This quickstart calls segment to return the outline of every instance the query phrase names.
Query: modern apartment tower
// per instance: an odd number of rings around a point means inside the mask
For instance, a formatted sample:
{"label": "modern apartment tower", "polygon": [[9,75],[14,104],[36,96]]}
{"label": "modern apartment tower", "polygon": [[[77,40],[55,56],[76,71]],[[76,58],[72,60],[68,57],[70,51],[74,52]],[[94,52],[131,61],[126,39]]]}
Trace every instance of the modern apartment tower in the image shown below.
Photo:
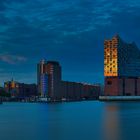
{"label": "modern apartment tower", "polygon": [[47,90],[48,81],[48,77],[46,69],[47,65],[47,64],[45,60],[41,60],[39,64],[37,64],[37,82],[39,95],[42,97],[46,97],[48,92],[47,93],[48,88]]}
{"label": "modern apartment tower", "polygon": [[48,61],[47,64],[46,70],[48,77],[48,97],[52,99],[60,99],[61,97],[60,89],[61,87],[60,88],[61,84],[61,65],[60,67],[59,62],[55,61]]}
{"label": "modern apartment tower", "polygon": [[38,86],[38,90],[42,98],[43,97],[47,97],[52,99],[56,99],[59,98],[60,85],[61,81],[61,67],[58,62],[54,61],[48,61],[42,60],[37,66],[37,76]]}
{"label": "modern apartment tower", "polygon": [[114,95],[116,96],[121,95],[119,96],[126,95],[137,95],[139,94],[138,91],[139,80],[137,80],[140,76],[140,51],[139,49],[134,42],[132,43],[127,43],[122,40],[119,36],[120,35],[116,35],[110,40],[105,40],[104,45],[104,67],[105,85],[105,95]]}
{"label": "modern apartment tower", "polygon": [[69,101],[73,100],[90,99],[97,99],[101,92],[100,85],[95,85],[82,83],[63,81],[62,78],[61,74],[62,72],[61,67],[58,61],[47,61],[43,60],[37,65],[38,71],[37,73],[38,77],[38,87],[41,97],[47,97],[47,100],[50,101],[60,101],[65,100]]}

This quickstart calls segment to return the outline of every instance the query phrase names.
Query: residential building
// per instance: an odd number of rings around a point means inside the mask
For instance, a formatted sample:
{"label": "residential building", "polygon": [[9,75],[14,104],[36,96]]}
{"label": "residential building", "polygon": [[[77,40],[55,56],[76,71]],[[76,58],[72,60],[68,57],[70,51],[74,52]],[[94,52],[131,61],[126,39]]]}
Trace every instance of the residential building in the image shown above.
{"label": "residential building", "polygon": [[38,89],[41,96],[42,97],[47,97],[53,99],[53,98],[55,99],[59,99],[60,97],[60,93],[59,95],[60,90],[61,78],[61,67],[58,62],[54,61],[48,61],[42,60],[37,66],[38,70],[37,73]]}

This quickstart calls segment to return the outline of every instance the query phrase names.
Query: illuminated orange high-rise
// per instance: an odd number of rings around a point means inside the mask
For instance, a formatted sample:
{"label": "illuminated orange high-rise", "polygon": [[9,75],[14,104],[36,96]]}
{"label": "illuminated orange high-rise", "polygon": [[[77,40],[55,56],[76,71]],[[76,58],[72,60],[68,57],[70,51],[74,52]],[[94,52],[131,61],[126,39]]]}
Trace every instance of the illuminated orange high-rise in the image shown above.
{"label": "illuminated orange high-rise", "polygon": [[140,51],[138,47],[137,47],[135,43],[127,43],[122,40],[118,35],[116,35],[110,40],[105,40],[104,45],[104,67],[105,85],[105,95],[117,96],[128,95],[136,95],[140,94],[140,93],[138,93],[139,88],[138,90],[139,85],[138,80],[140,76]]}
{"label": "illuminated orange high-rise", "polygon": [[104,76],[118,76],[118,58],[117,47],[119,43],[119,40],[117,36],[115,37],[111,40],[105,40],[104,45]]}

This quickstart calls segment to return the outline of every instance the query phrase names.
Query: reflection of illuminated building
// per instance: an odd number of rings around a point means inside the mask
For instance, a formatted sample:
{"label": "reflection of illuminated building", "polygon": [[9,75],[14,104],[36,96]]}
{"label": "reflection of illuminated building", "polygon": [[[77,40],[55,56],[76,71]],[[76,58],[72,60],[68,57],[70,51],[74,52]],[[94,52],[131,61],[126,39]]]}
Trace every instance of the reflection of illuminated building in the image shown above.
{"label": "reflection of illuminated building", "polygon": [[133,43],[130,44],[125,42],[117,35],[116,36],[111,39],[113,40],[105,40],[104,45],[104,67],[105,85],[105,95],[111,95],[115,96],[120,95],[140,95],[139,82],[138,77],[140,77],[140,51],[137,46]]}
{"label": "reflection of illuminated building", "polygon": [[120,134],[121,130],[120,130],[121,128],[120,124],[119,111],[119,107],[116,105],[106,105],[104,115],[104,140],[120,140],[121,138],[121,132]]}

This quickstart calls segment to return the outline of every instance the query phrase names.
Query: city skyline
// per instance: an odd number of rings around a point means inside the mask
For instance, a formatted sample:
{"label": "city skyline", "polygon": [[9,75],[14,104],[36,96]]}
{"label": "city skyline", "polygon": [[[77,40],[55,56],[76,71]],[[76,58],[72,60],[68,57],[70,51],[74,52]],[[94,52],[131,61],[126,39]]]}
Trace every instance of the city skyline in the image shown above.
{"label": "city skyline", "polygon": [[110,38],[117,33],[125,40],[129,42],[135,41],[138,47],[140,48],[139,31],[140,33],[139,24],[139,14],[140,2],[127,0],[127,6],[124,1],[114,2],[105,0],[101,0],[92,2],[92,0],[59,1],[56,0],[52,1],[43,1],[37,0],[34,2],[25,0],[21,2],[18,0],[8,1],[10,0],[0,0],[0,7],[1,14],[0,25],[0,47],[1,51],[0,56],[0,84],[14,77],[15,80],[28,83],[36,83],[36,63],[43,58],[47,60],[55,60],[61,62],[63,74],[62,76],[64,80],[93,83],[103,83],[103,45],[104,39]]}

